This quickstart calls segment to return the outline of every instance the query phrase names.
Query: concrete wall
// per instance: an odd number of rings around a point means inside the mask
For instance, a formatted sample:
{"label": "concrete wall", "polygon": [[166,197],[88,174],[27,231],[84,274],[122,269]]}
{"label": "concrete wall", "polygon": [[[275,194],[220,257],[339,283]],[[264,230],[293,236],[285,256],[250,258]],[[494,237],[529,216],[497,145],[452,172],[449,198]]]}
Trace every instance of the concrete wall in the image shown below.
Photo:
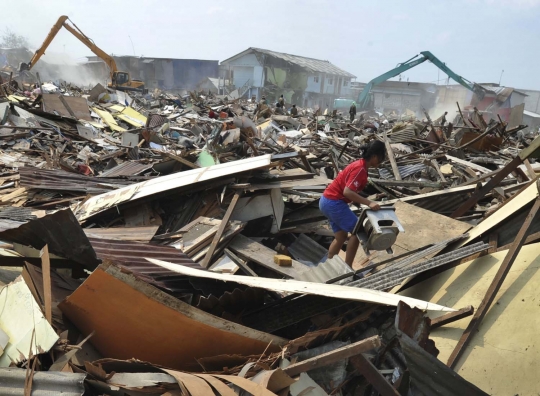
{"label": "concrete wall", "polygon": [[519,89],[519,91],[523,92],[528,95],[524,100],[525,106],[525,110],[532,111],[530,112],[540,113],[540,91],[535,90],[531,90]]}
{"label": "concrete wall", "polygon": [[318,74],[313,74],[308,76],[307,81],[307,85],[306,92],[320,93],[321,90],[322,76]]}

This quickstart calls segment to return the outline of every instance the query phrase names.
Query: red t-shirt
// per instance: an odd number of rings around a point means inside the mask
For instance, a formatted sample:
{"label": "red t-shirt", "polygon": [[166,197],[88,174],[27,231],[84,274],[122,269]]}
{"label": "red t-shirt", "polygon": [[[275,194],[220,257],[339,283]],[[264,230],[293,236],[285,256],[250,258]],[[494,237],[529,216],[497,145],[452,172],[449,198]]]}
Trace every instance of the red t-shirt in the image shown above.
{"label": "red t-shirt", "polygon": [[326,189],[323,194],[325,198],[336,200],[342,200],[348,203],[352,202],[349,199],[345,198],[343,194],[345,187],[347,187],[357,193],[363,190],[367,183],[368,179],[368,174],[364,159],[360,159],[348,165],[345,169],[341,171],[333,181]]}

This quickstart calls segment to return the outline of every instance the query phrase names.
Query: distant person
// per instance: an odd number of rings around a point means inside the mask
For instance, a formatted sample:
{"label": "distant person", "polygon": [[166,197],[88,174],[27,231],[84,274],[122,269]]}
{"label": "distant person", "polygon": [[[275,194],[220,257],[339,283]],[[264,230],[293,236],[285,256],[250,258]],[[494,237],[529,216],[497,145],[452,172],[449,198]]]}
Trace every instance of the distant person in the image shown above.
{"label": "distant person", "polygon": [[284,97],[282,94],[278,100],[278,104],[279,102],[281,106],[284,107],[285,103]]}
{"label": "distant person", "polygon": [[446,118],[446,114],[447,116],[448,112],[445,112],[441,118],[441,123],[440,121],[441,126],[444,126],[447,121]]}
{"label": "distant person", "polygon": [[267,104],[266,97],[264,96],[263,95],[259,103],[261,105],[265,105]]}
{"label": "distant person", "polygon": [[256,96],[254,95],[252,95],[251,100],[252,103],[255,103],[256,101]]}
{"label": "distant person", "polygon": [[291,110],[290,109],[290,114],[294,117],[298,115],[298,110],[295,104],[293,104]]}
{"label": "distant person", "polygon": [[277,102],[279,103],[276,103],[275,114],[284,115],[285,113],[283,108],[281,104],[281,103]]}
{"label": "distant person", "polygon": [[353,122],[357,112],[356,104],[357,103],[353,102],[350,107],[349,112],[350,116],[350,120],[351,124]]}

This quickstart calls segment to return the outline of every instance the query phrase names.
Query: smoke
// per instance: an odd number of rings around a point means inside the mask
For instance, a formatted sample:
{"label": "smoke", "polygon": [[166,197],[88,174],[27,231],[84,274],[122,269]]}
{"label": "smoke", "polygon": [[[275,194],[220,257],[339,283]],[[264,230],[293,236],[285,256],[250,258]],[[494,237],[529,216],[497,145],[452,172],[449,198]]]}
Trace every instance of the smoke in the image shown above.
{"label": "smoke", "polygon": [[42,81],[51,81],[57,84],[61,82],[69,83],[81,87],[92,87],[99,83],[106,86],[106,81],[108,77],[108,73],[98,68],[91,68],[89,64],[81,63],[78,62],[67,54],[61,53],[48,52],[36,63],[31,72],[39,72]]}

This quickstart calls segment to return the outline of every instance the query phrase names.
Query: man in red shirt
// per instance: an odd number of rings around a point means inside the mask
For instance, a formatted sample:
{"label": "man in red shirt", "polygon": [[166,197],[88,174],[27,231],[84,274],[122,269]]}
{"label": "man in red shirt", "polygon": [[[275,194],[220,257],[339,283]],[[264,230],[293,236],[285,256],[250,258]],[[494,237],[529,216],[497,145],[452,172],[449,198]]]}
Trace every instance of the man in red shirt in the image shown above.
{"label": "man in red shirt", "polygon": [[[328,259],[339,253],[349,234],[352,233],[358,219],[349,207],[349,203],[353,202],[360,205],[365,205],[374,210],[380,210],[380,205],[359,195],[366,185],[368,180],[368,168],[376,167],[384,160],[386,152],[384,143],[376,140],[364,148],[362,158],[348,165],[344,170],[340,172],[334,180],[326,189],[320,200],[319,207],[323,214],[328,218],[335,237],[329,248]],[[359,239],[353,234],[349,239],[346,251],[346,263],[351,267],[359,245]]]}

